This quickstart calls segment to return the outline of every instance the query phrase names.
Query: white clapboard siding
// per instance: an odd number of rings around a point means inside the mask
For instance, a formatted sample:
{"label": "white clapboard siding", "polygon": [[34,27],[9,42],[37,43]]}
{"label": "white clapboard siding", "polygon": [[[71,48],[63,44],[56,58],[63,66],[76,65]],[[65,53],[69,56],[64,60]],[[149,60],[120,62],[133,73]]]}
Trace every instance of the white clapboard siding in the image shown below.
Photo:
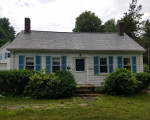
{"label": "white clapboard siding", "polygon": [[[117,66],[117,56],[128,57],[136,56],[137,64],[137,72],[143,72],[143,55],[140,53],[130,53],[126,52],[122,53],[116,53],[118,52],[111,54],[113,53],[99,53],[95,54],[89,53],[55,53],[21,53],[17,52],[19,53],[12,53],[11,58],[10,65],[12,70],[13,69],[18,69],[19,57],[19,55],[24,55],[25,57],[30,56],[35,57],[36,55],[40,55],[41,57],[41,64],[42,68],[45,68],[46,65],[45,64],[46,60],[45,59],[46,56],[57,57],[66,56],[66,66],[69,67],[67,66],[71,67],[71,70],[70,70],[75,77],[75,78],[78,77],[78,80],[75,80],[79,83],[77,84],[92,84],[98,86],[100,86],[102,82],[103,82],[106,77],[107,74],[104,74],[94,75],[94,64],[93,57],[96,56],[104,57],[113,56],[113,64],[114,70]],[[85,58],[85,72],[75,72],[75,58]],[[80,77],[80,82],[79,80]],[[80,76],[81,75],[83,76]]]}

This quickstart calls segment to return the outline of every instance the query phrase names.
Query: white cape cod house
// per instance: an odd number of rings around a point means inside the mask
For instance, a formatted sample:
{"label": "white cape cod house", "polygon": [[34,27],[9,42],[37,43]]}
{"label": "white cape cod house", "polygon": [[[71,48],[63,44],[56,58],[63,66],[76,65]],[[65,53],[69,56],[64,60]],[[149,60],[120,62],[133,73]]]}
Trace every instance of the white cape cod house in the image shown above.
{"label": "white cape cod house", "polygon": [[0,49],[0,70],[6,70],[10,69],[10,51],[7,50],[8,45],[9,47],[10,42],[8,42],[4,44]]}
{"label": "white cape cod house", "polygon": [[134,73],[143,72],[143,52],[146,50],[143,48],[127,35],[123,32],[122,25],[123,24],[119,24],[118,33],[84,33],[60,32],[42,31],[38,31],[30,30],[30,19],[25,17],[25,30],[20,32],[13,41],[7,49],[11,52],[10,65],[10,69],[32,69],[39,70],[42,68],[47,68],[49,73],[59,70],[70,70],[74,76],[77,83],[80,84],[92,84],[98,86],[103,81],[107,74],[111,73],[115,68],[120,68],[124,67],[130,70]]}

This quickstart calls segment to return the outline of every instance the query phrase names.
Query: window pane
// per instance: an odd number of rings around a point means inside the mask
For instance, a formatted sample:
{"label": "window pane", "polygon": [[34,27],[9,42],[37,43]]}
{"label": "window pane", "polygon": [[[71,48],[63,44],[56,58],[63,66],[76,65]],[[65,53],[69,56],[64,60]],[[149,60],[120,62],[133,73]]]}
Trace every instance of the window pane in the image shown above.
{"label": "window pane", "polygon": [[59,70],[60,70],[60,66],[53,66],[52,69],[53,72],[55,72]]}
{"label": "window pane", "polygon": [[0,53],[0,60],[2,60],[2,55]]}
{"label": "window pane", "polygon": [[131,70],[131,66],[125,66],[123,67],[127,69],[127,70]]}
{"label": "window pane", "polygon": [[60,65],[60,58],[53,58],[53,65],[61,66]]}
{"label": "window pane", "polygon": [[30,69],[28,70],[33,69],[34,69],[34,66],[26,66],[26,69]]}
{"label": "window pane", "polygon": [[107,58],[100,58],[100,65],[107,65]]}
{"label": "window pane", "polygon": [[130,65],[130,58],[124,58],[124,65],[128,65],[126,66]]}
{"label": "window pane", "polygon": [[107,66],[100,66],[100,73],[107,73]]}
{"label": "window pane", "polygon": [[26,65],[30,65],[34,66],[34,58],[32,57],[27,57],[26,60]]}
{"label": "window pane", "polygon": [[76,59],[76,71],[84,71],[85,70],[85,66],[84,59]]}

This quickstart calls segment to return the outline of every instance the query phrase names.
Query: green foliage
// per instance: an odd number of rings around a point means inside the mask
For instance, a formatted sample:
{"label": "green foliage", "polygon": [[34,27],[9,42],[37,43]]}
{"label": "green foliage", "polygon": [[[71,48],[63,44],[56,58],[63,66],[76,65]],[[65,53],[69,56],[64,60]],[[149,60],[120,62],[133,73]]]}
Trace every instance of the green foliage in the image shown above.
{"label": "green foliage", "polygon": [[107,32],[116,32],[117,31],[116,22],[115,24],[115,19],[111,19],[109,20],[106,22],[105,22],[104,26],[104,30],[102,31]]}
{"label": "green foliage", "polygon": [[120,68],[122,69],[115,69],[117,70],[113,72],[108,75],[105,80],[104,87],[104,91],[107,93],[105,94],[114,95],[124,96],[133,95],[136,91],[137,87],[139,83],[135,78],[131,71],[128,70],[124,68]]}
{"label": "green foliage", "polygon": [[15,38],[15,32],[13,27],[11,26],[10,25],[9,19],[4,17],[5,18],[0,18],[0,47],[6,43],[6,42],[11,41]]}
{"label": "green foliage", "polygon": [[26,85],[29,81],[29,77],[32,75],[33,75],[34,72],[33,71],[25,70],[3,70],[5,71],[0,71],[0,94],[7,95],[22,95],[25,87]]}
{"label": "green foliage", "polygon": [[140,12],[142,8],[142,5],[137,6],[137,0],[133,0],[131,4],[129,6],[129,10],[128,10],[129,12],[124,13],[124,15],[122,19],[120,21],[124,23],[124,29],[125,33],[131,37],[132,38],[136,38],[138,34],[139,35],[140,35],[139,33],[141,29],[141,25],[145,24],[144,23],[144,21],[141,21],[141,19],[144,14],[141,14]]}
{"label": "green foliage", "polygon": [[138,91],[145,89],[148,89],[150,85],[150,73],[145,73],[147,72],[143,73],[139,73],[135,74],[136,79],[139,81],[138,87],[137,90]]}
{"label": "green foliage", "polygon": [[30,81],[29,83],[26,87],[24,93],[25,91],[25,94],[31,97],[36,98],[60,98],[72,96],[74,92],[76,85],[75,81],[71,73],[67,71],[66,72],[60,71],[59,70],[56,74],[52,73],[48,74],[38,71],[40,72],[34,73],[36,74],[30,77]]}
{"label": "green foliage", "polygon": [[150,73],[148,72],[150,72],[149,68],[147,64],[143,64],[143,66],[144,72]]}
{"label": "green foliage", "polygon": [[79,15],[80,16],[76,18],[76,22],[75,27],[73,30],[73,32],[100,32],[101,27],[100,29],[100,27],[102,22],[98,16],[95,16],[95,13],[93,13],[90,11],[86,11],[82,13]]}

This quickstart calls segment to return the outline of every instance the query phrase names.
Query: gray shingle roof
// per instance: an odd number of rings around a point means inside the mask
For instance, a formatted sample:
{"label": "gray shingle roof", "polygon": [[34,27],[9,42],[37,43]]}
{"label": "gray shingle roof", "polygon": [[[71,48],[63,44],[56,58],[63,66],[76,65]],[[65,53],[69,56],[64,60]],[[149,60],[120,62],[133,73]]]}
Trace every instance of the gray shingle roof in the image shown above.
{"label": "gray shingle roof", "polygon": [[25,34],[24,31],[21,31],[9,46],[8,49],[9,50],[73,50],[98,51],[102,51],[107,50],[107,51],[111,50],[116,51],[145,51],[145,49],[138,44],[128,36],[125,34],[124,36],[120,36],[116,33],[75,33],[61,32],[41,31],[31,31],[31,33],[29,34]]}

